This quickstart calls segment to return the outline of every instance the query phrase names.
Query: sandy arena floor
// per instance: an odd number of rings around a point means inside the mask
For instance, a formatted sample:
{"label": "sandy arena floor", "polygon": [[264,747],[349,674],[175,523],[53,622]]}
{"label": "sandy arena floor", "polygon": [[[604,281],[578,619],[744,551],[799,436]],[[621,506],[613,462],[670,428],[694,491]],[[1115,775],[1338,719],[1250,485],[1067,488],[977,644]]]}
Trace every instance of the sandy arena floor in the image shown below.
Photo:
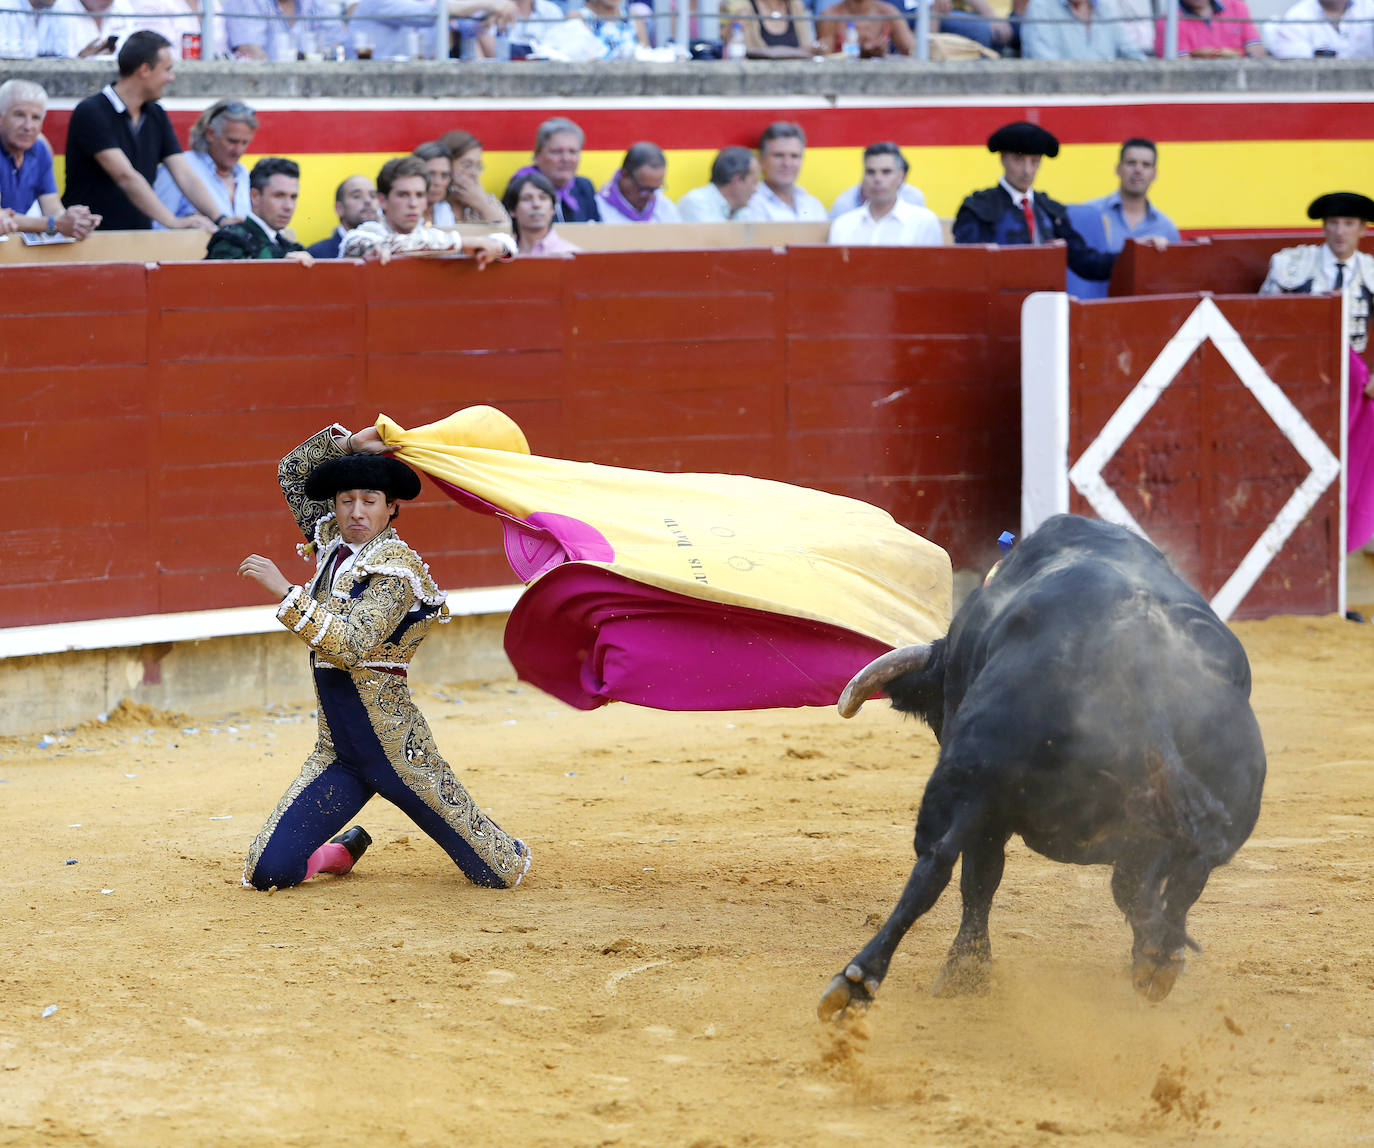
{"label": "sandy arena floor", "polygon": [[913,813],[936,750],[929,732],[872,703],[851,723],[823,710],[677,716],[623,707],[578,714],[514,681],[420,689],[441,746],[485,808],[534,847],[534,870],[514,893],[472,888],[393,807],[374,801],[361,816],[376,843],[354,874],[268,895],[241,888],[242,854],[313,740],[313,723],[303,711],[174,716],[129,712],[40,748],[33,738],[0,742],[0,902],[5,926],[0,1001],[0,1144],[129,1146],[632,1145],[702,1148],[833,1145],[1037,1146],[1042,1145],[1349,1145],[1374,1141],[1374,930],[1366,884],[1374,874],[1374,627],[1327,619],[1279,618],[1236,627],[1251,654],[1271,770],[1259,828],[1232,865],[1216,873],[1189,922],[1202,947],[1165,1003],[1144,1003],[1127,983],[1129,933],[1110,901],[1106,870],[1053,866],[1014,842],[993,917],[994,987],[985,998],[935,999],[927,991],[958,921],[955,886],[906,939],[874,1010],[846,1029],[817,1022],[817,997],[892,906],[910,866]]}

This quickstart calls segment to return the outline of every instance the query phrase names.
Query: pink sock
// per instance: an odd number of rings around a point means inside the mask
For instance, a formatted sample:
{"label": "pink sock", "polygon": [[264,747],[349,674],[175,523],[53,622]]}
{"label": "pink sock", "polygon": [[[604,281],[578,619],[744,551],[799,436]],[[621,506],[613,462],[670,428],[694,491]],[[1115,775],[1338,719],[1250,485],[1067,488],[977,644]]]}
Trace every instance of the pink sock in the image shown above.
{"label": "pink sock", "polygon": [[349,872],[353,865],[353,858],[342,843],[328,842],[313,852],[308,860],[305,880],[308,880],[319,872],[324,872],[343,875]]}

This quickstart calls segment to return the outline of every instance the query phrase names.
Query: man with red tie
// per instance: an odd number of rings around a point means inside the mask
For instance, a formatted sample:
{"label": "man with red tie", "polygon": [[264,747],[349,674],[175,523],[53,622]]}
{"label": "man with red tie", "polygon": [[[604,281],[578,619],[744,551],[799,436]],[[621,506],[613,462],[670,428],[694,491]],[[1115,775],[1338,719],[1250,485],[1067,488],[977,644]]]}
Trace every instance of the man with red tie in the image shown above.
{"label": "man with red tie", "polygon": [[1092,249],[1070,223],[1065,207],[1044,193],[1032,189],[1043,157],[1058,155],[1059,140],[1046,129],[1028,122],[1013,122],[998,129],[986,141],[989,151],[999,155],[1004,174],[996,186],[970,194],[961,204],[952,229],[955,243],[1013,245],[1042,244],[1060,240],[1066,242],[1068,267],[1085,279],[1108,279],[1117,255]]}

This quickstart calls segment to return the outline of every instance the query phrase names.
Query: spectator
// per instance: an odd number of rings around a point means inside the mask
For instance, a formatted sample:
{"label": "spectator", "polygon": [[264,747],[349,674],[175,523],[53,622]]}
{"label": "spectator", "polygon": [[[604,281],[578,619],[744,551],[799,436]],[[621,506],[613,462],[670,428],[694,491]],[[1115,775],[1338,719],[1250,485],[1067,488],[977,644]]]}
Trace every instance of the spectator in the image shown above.
{"label": "spectator", "polygon": [[762,181],[750,201],[751,209],[759,220],[780,222],[823,221],[828,218],[824,205],[796,183],[804,159],[805,137],[800,125],[778,120],[767,127],[760,138],[760,161]]}
{"label": "spectator", "polygon": [[318,259],[332,259],[341,257],[343,241],[347,233],[367,221],[375,221],[378,217],[376,188],[367,176],[354,175],[343,181],[336,190],[335,210],[340,223],[331,234],[307,248],[311,255]]}
{"label": "spectator", "polygon": [[205,258],[216,260],[267,260],[288,259],[310,266],[314,257],[302,247],[288,230],[299,196],[299,166],[293,161],[279,157],[265,157],[255,164],[250,176],[250,210],[243,220],[231,223],[217,231],[210,237]]}
{"label": "spectator", "polygon": [[619,168],[598,193],[598,208],[602,221],[609,224],[628,223],[673,223],[681,221],[678,209],[663,191],[666,174],[666,156],[656,144],[642,141],[630,146]]}
{"label": "spectator", "polygon": [[1324,241],[1321,245],[1304,245],[1282,249],[1271,257],[1267,275],[1260,289],[1261,294],[1306,294],[1334,291],[1342,292],[1349,298],[1349,336],[1351,347],[1361,355],[1367,347],[1371,295],[1374,291],[1374,257],[1361,251],[1359,246],[1369,221],[1374,220],[1374,199],[1353,192],[1337,192],[1320,196],[1308,207],[1308,218],[1322,221]]}
{"label": "spectator", "polygon": [[581,128],[570,119],[555,117],[542,122],[538,129],[532,164],[518,169],[515,177],[537,169],[553,184],[558,198],[555,207],[555,222],[601,222],[595,189],[589,180],[576,174],[585,138]]}
{"label": "spectator", "polygon": [[939,18],[938,30],[942,33],[960,35],[992,50],[1006,53],[1020,48],[1019,24],[1028,0],[997,0],[996,5],[989,0],[935,0],[931,8]]}
{"label": "spectator", "polygon": [[[237,100],[221,99],[205,110],[191,128],[189,138],[190,150],[183,154],[213,199],[218,215],[226,216],[226,222],[236,222],[244,218],[250,209],[249,172],[240,159],[250,147],[258,126],[257,116],[253,108]],[[195,208],[166,167],[158,169],[153,191],[174,216],[183,217],[194,214]],[[154,228],[161,229],[163,225],[155,221]]]}
{"label": "spectator", "polygon": [[677,204],[680,218],[688,222],[752,222],[758,218],[750,206],[750,200],[758,186],[761,171],[757,156],[748,147],[732,146],[721,150],[713,162],[709,184],[688,191]]}
{"label": "spectator", "polygon": [[446,198],[453,179],[454,165],[451,154],[444,145],[436,141],[429,141],[418,146],[413,154],[424,162],[428,178],[427,203],[423,222],[431,226],[452,227],[456,222],[453,210]]}
{"label": "spectator", "polygon": [[[563,9],[551,0],[514,0],[516,15],[513,22],[506,31],[511,59],[521,59],[543,54],[543,42],[549,30],[557,26],[565,17]],[[480,41],[484,55],[491,58],[494,54],[494,46],[490,32],[484,30]]]}
{"label": "spectator", "polygon": [[1130,34],[1123,20],[1125,14],[1116,0],[1028,0],[1020,28],[1022,58],[1034,59],[1083,61],[1146,58],[1147,52]]}
{"label": "spectator", "polygon": [[481,237],[465,237],[457,232],[424,225],[423,217],[427,199],[428,175],[423,161],[414,155],[389,160],[381,169],[377,182],[382,219],[362,222],[343,239],[343,256],[388,262],[393,254],[453,251],[468,252],[474,256],[480,270],[492,259],[515,256],[517,247],[509,235],[497,234]]}
{"label": "spectator", "polygon": [[0,0],[0,59],[32,59],[40,55],[39,40],[39,12],[52,4],[51,0]]}
{"label": "spectator", "polygon": [[759,0],[721,0],[719,11],[722,26],[726,28],[733,22],[739,23],[745,42],[748,59],[810,58],[823,51],[814,33],[810,9],[804,0],[781,0],[760,5]]}
{"label": "spectator", "polygon": [[114,57],[127,37],[141,26],[133,15],[135,8],[130,0],[56,0],[45,14],[39,29],[39,55],[66,58],[89,58],[108,55]]}
{"label": "spectator", "polygon": [[[1120,183],[1116,192],[1066,208],[1069,221],[1089,246],[1098,251],[1120,253],[1128,239],[1150,240],[1159,248],[1179,240],[1178,229],[1169,218],[1155,208],[1148,198],[1148,191],[1157,177],[1157,147],[1151,140],[1137,137],[1123,142],[1115,172]],[[1106,297],[1109,282],[1083,278],[1070,269],[1067,274],[1068,293],[1085,299]]]}
{"label": "spectator", "polygon": [[[839,194],[829,211],[829,218],[832,222],[845,213],[850,212],[864,204],[864,192],[862,182]],[[921,207],[926,206],[926,198],[921,190],[905,182],[908,166],[903,155],[902,162],[903,181],[899,190],[899,196],[905,202],[911,205]]]}
{"label": "spectator", "polygon": [[817,38],[824,52],[841,53],[847,25],[852,22],[856,28],[861,58],[881,58],[893,53],[909,56],[915,52],[915,40],[911,28],[897,8],[883,0],[841,0],[819,12],[817,19]]}
{"label": "spectator", "polygon": [[1269,53],[1277,58],[1310,58],[1317,56],[1344,58],[1374,58],[1374,0],[1299,0],[1278,19],[1265,25],[1263,36]]}
{"label": "spectator", "polygon": [[[449,45],[445,44],[436,49],[434,32],[436,19],[435,0],[361,0],[353,11],[350,29],[355,50],[366,42],[374,59],[448,58]],[[516,18],[517,12],[513,0],[444,0],[451,20],[480,15],[490,16],[497,27],[503,28]]]}
{"label": "spectator", "polygon": [[600,59],[634,59],[638,46],[649,46],[648,31],[642,16],[628,14],[623,0],[586,0],[586,4],[577,14],[603,47]]}
{"label": "spectator", "polygon": [[537,170],[513,178],[506,191],[504,206],[509,213],[517,242],[519,254],[529,256],[559,255],[580,252],[580,248],[559,236],[553,225],[557,195],[552,183]]}
{"label": "spectator", "polygon": [[833,245],[910,246],[939,246],[944,243],[940,220],[930,209],[905,202],[899,195],[907,173],[907,163],[896,143],[880,142],[868,146],[863,153],[864,171],[862,183],[863,205],[836,218],[831,225],[827,242]]}
{"label": "spectator", "polygon": [[[102,216],[102,229],[147,230],[155,219],[169,228],[215,230],[225,217],[182,153],[165,110],[156,102],[175,77],[169,42],[157,33],[139,30],[128,37],[118,56],[119,78],[100,92],[79,102],[68,124],[66,159],[66,201],[87,203],[93,212]],[[151,187],[159,162],[165,163],[177,185],[197,209],[197,214],[177,218],[158,198]]]}
{"label": "spectator", "polygon": [[[77,240],[84,239],[100,222],[100,217],[91,213],[87,207],[78,205],[66,209],[57,194],[51,150],[41,131],[46,112],[47,93],[41,86],[28,80],[12,79],[0,84],[0,210],[8,214],[9,224],[0,230],[65,236]],[[40,215],[28,214],[36,203]]]}
{"label": "spectator", "polygon": [[500,201],[483,187],[481,180],[484,169],[482,144],[471,133],[458,129],[443,133],[437,141],[448,149],[453,158],[453,173],[447,199],[457,219],[461,222],[487,222],[506,227],[510,221]]}
{"label": "spectator", "polygon": [[995,187],[973,193],[962,202],[954,221],[953,236],[957,244],[1026,245],[1063,240],[1067,245],[1068,266],[1085,279],[1109,279],[1116,255],[1090,249],[1069,221],[1064,207],[1044,193],[1032,190],[1043,156],[1056,157],[1060,146],[1053,134],[1038,125],[1017,121],[999,128],[987,139],[988,150],[998,154],[1004,174]]}
{"label": "spectator", "polygon": [[[1180,57],[1211,58],[1263,57],[1267,55],[1260,34],[1253,23],[1245,0],[1179,0],[1178,39],[1177,49]],[[1155,23],[1155,54],[1163,58],[1166,21],[1161,17]]]}
{"label": "spectator", "polygon": [[338,18],[338,7],[319,0],[285,0],[291,10],[284,10],[281,0],[233,0],[224,6],[237,14],[226,18],[227,48],[236,59],[290,61],[317,52],[329,52],[346,41],[344,25]]}

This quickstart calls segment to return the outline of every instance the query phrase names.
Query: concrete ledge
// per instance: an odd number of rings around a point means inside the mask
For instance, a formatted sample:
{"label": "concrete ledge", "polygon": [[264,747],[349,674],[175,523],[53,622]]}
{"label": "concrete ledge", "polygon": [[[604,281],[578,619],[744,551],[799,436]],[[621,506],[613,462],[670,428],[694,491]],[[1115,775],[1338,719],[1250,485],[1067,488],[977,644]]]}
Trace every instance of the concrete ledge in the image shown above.
{"label": "concrete ledge", "polygon": [[[1374,60],[1216,60],[1065,62],[1019,60],[923,62],[899,58],[879,61],[775,61],[583,64],[540,62],[465,64],[454,61],[393,63],[261,63],[241,61],[177,61],[177,80],[168,95],[178,99],[219,97],[312,99],[333,98],[351,103],[371,99],[563,99],[579,102],[618,98],[752,97],[844,103],[854,96],[915,103],[934,97],[965,98],[985,103],[999,96],[1227,94],[1237,95],[1329,93],[1368,98],[1374,87]],[[53,100],[85,98],[114,76],[109,62],[42,59],[6,62],[11,71],[42,83]]]}

